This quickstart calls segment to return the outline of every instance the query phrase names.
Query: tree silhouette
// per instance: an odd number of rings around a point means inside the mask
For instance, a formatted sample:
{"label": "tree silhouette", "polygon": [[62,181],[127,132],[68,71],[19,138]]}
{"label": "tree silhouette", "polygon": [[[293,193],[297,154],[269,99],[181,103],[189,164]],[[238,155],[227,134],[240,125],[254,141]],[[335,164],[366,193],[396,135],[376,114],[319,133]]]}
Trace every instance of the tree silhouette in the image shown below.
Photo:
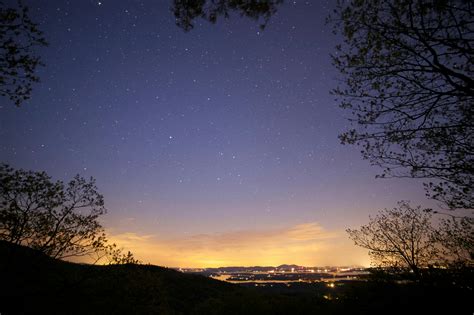
{"label": "tree silhouette", "polygon": [[380,176],[420,178],[425,179],[426,195],[441,202],[450,209],[474,209],[474,96],[474,49],[474,7],[472,2],[459,0],[381,1],[352,1],[340,3],[329,21],[333,23],[335,32],[341,32],[344,40],[333,56],[333,62],[343,76],[343,82],[334,92],[339,98],[341,107],[349,110],[354,127],[340,136],[342,143],[360,145],[363,157],[384,169]]}
{"label": "tree silhouette", "polygon": [[263,30],[270,18],[277,11],[277,6],[281,4],[284,0],[174,0],[172,10],[175,16],[177,25],[187,31],[191,30],[194,26],[193,21],[197,18],[202,18],[212,23],[216,23],[218,16],[229,17],[231,11],[238,12],[241,16],[245,16],[260,22],[260,26]]}
{"label": "tree silhouette", "polygon": [[451,214],[444,214],[448,217],[443,219],[439,222],[439,226],[435,230],[433,236],[433,242],[439,244],[437,252],[438,260],[441,264],[457,268],[467,266],[474,267],[474,218],[466,216],[455,216]]}
{"label": "tree silhouette", "polygon": [[347,229],[350,238],[354,241],[355,245],[368,249],[373,264],[378,267],[389,267],[401,269],[407,269],[411,271],[418,277],[420,276],[420,269],[434,263],[436,258],[436,247],[432,240],[433,230],[431,223],[431,215],[426,209],[422,210],[420,207],[412,208],[408,202],[403,201],[398,204],[399,208],[389,209],[385,209],[377,214],[374,218],[370,218],[370,222],[359,229]]}
{"label": "tree silhouette", "polygon": [[48,45],[42,33],[38,28],[38,25],[31,20],[28,14],[28,8],[18,1],[16,7],[8,7],[0,0],[0,95],[9,98],[16,106],[20,106],[22,102],[30,98],[33,83],[38,82],[39,78],[35,73],[38,66],[43,65],[40,58],[36,52],[36,48]]}
{"label": "tree silhouette", "polygon": [[110,263],[126,263],[137,262],[131,253],[125,254],[114,244],[109,244],[103,227],[98,221],[99,217],[106,213],[103,196],[98,192],[94,179],[86,180],[78,175],[66,184],[60,181],[55,182],[44,172],[37,172],[21,170],[16,170],[5,164],[0,164],[0,239],[15,244],[31,247],[54,258],[64,258],[82,256],[92,256],[97,260],[106,257]]}
{"label": "tree silhouette", "polygon": [[417,278],[421,278],[423,269],[434,266],[449,268],[453,270],[466,267],[472,267],[474,263],[474,219],[470,217],[458,217],[447,213],[447,218],[442,218],[435,224],[432,215],[432,210],[419,207],[413,207],[406,201],[400,201],[397,208],[381,210],[375,217],[370,217],[369,223],[357,229],[347,229],[350,238],[354,241],[355,245],[368,249],[370,257],[374,266],[394,269],[396,271],[411,271]]}

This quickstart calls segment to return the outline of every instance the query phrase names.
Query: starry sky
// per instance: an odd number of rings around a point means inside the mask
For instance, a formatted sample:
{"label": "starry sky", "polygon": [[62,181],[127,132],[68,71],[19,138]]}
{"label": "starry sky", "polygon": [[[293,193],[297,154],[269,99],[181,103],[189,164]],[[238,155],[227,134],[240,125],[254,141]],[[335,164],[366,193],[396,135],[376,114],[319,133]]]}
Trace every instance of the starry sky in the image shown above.
{"label": "starry sky", "polygon": [[359,148],[340,145],[337,135],[349,127],[347,116],[330,93],[341,78],[331,64],[330,55],[341,38],[333,34],[325,19],[332,9],[333,1],[285,1],[262,32],[255,21],[235,15],[214,25],[197,19],[194,29],[187,33],[176,26],[169,0],[130,0],[74,1],[42,0],[25,2],[30,7],[32,19],[39,23],[50,45],[40,51],[46,66],[38,70],[41,82],[35,85],[31,100],[17,108],[5,98],[0,99],[0,159],[17,168],[45,171],[55,179],[67,180],[76,174],[96,178],[100,192],[104,194],[108,213],[102,220],[112,240],[133,251],[140,260],[160,265],[180,267],[210,267],[236,265],[274,265],[292,263],[310,266],[369,264],[366,252],[353,246],[343,230],[363,224],[380,209],[395,207],[397,200],[410,200],[427,205],[421,185],[414,180],[374,179],[379,170],[360,158]]}

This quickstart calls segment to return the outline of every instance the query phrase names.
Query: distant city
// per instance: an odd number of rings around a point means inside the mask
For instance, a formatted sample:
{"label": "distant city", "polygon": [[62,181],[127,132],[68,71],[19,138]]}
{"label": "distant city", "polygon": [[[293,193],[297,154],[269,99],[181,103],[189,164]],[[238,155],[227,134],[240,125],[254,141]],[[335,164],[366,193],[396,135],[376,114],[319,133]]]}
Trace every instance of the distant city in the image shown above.
{"label": "distant city", "polygon": [[332,266],[318,267],[308,267],[296,265],[288,265],[286,264],[278,266],[263,266],[243,267],[239,266],[233,267],[205,268],[176,268],[176,270],[186,273],[199,274],[218,280],[239,284],[251,284],[257,286],[262,286],[280,284],[290,285],[293,283],[305,283],[326,282],[331,286],[336,281],[345,281],[360,280],[370,273],[366,267],[352,266],[336,267]]}

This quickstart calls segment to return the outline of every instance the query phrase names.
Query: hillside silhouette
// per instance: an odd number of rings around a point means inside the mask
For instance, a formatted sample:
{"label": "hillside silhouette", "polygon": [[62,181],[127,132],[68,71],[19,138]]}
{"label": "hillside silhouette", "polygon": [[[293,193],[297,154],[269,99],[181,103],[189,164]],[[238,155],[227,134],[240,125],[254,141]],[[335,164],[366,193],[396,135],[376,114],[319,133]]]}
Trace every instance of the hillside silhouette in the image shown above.
{"label": "hillside silhouette", "polygon": [[473,288],[443,288],[430,286],[406,285],[372,281],[362,282],[355,281],[338,284],[335,291],[323,283],[293,285],[291,288],[277,286],[265,289],[235,285],[211,279],[200,275],[186,274],[167,268],[150,265],[92,265],[71,263],[51,258],[30,248],[11,244],[1,241],[0,246],[0,276],[2,280],[0,306],[1,314],[345,314],[366,314],[425,313],[438,314],[451,312],[455,309],[457,314],[470,314],[473,306],[468,303]]}
{"label": "hillside silhouette", "polygon": [[[167,268],[150,265],[112,265],[102,266],[71,263],[51,258],[33,249],[0,241],[0,256],[5,258],[0,262],[2,284],[1,288],[0,313],[5,314],[65,314],[192,314],[240,314],[244,313],[283,314],[291,313],[290,309],[303,302],[302,298],[280,295],[261,293],[254,290],[196,275],[186,274]],[[302,311],[311,307],[309,300],[306,304],[298,307]]]}

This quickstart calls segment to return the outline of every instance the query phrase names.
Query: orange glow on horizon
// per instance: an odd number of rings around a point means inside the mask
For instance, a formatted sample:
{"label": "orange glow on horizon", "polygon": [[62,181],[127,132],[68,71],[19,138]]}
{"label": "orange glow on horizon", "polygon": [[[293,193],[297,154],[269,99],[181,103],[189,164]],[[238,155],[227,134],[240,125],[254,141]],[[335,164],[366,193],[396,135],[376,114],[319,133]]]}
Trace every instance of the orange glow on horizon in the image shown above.
{"label": "orange glow on horizon", "polygon": [[258,230],[247,230],[210,234],[198,234],[180,238],[170,239],[162,239],[152,235],[141,235],[131,232],[116,234],[109,232],[111,241],[134,253],[135,257],[145,263],[173,267],[203,268],[210,267],[241,266],[275,266],[283,264],[295,264],[305,266],[346,266],[350,265],[369,266],[369,261],[366,251],[355,247],[343,231],[327,231],[316,222],[310,222],[279,229]]}

